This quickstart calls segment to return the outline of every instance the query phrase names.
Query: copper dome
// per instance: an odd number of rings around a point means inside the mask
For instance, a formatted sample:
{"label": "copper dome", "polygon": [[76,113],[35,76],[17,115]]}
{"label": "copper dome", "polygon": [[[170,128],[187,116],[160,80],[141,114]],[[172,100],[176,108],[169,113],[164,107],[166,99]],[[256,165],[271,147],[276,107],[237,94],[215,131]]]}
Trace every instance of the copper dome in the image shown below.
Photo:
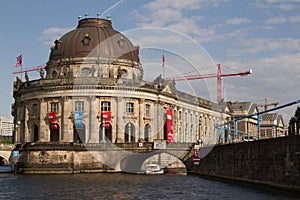
{"label": "copper dome", "polygon": [[50,55],[49,62],[56,61],[63,59],[74,58],[93,57],[115,59],[123,59],[128,61],[135,62],[139,63],[139,48],[133,45],[127,37],[112,28],[111,20],[109,20],[98,18],[86,18],[79,21],[77,28],[67,33],[59,39],[54,40],[55,45],[51,47],[51,51]]}

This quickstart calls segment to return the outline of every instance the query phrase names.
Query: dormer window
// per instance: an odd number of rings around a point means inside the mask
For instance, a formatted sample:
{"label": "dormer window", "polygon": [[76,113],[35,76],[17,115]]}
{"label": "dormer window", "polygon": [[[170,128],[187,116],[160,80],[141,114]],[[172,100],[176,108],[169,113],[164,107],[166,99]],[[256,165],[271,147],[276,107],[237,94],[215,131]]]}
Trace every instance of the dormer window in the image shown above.
{"label": "dormer window", "polygon": [[123,48],[124,46],[124,38],[122,36],[119,41],[118,39],[118,44],[120,48]]}
{"label": "dormer window", "polygon": [[83,45],[85,46],[89,46],[90,44],[90,42],[91,38],[90,38],[88,33],[86,33],[82,41]]}

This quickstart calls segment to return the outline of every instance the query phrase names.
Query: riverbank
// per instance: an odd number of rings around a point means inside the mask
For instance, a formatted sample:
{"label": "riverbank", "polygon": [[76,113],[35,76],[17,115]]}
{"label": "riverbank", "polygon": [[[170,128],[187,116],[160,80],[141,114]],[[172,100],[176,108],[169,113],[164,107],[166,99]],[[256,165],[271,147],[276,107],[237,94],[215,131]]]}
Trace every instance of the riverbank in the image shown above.
{"label": "riverbank", "polygon": [[212,176],[204,174],[199,173],[189,172],[188,175],[193,175],[197,176],[211,180],[219,181],[227,183],[235,184],[259,190],[262,190],[267,191],[273,193],[282,194],[286,196],[294,197],[299,198],[300,196],[300,187],[290,186],[286,186],[275,184],[271,184],[266,182],[247,180],[243,179],[234,177],[214,176]]}

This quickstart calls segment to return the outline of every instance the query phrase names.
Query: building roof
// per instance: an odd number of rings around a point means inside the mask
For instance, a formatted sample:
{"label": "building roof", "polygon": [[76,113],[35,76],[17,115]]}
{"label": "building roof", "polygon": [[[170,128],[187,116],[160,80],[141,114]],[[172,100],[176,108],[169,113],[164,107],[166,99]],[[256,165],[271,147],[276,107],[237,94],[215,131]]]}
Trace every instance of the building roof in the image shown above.
{"label": "building roof", "polygon": [[240,102],[236,101],[238,102],[228,102],[228,106],[230,110],[230,112],[234,115],[250,115],[255,113],[259,110],[257,110],[257,105],[251,102]]}
{"label": "building roof", "polygon": [[60,38],[55,40],[50,52],[49,62],[52,62],[63,59],[78,58],[95,57],[115,59],[122,59],[139,63],[139,47],[134,46],[126,36],[113,29],[111,20],[99,18],[86,18],[79,21],[77,28],[67,33]]}
{"label": "building roof", "polygon": [[261,120],[262,124],[274,124],[278,125],[282,124],[284,125],[283,119],[282,115],[281,115],[277,113],[266,113],[261,116]]}

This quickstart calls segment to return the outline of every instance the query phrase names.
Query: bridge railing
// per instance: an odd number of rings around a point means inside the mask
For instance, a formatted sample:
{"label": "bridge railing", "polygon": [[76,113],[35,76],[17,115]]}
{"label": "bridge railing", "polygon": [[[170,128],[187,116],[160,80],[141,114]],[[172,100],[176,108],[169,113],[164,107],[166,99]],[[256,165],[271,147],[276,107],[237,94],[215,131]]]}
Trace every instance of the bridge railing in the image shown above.
{"label": "bridge railing", "polygon": [[15,146],[14,144],[5,144],[1,143],[0,146],[0,150],[13,150]]}
{"label": "bridge railing", "polygon": [[[154,143],[152,142],[146,142],[141,145],[137,142],[131,143],[86,143],[82,144],[78,143],[65,143],[49,142],[45,144],[46,143],[40,143],[36,142],[38,143],[27,143],[23,145],[19,145],[18,144],[17,149],[21,147],[22,149],[39,150],[47,150],[45,149],[52,150],[74,150],[74,149],[86,151],[87,150],[92,150],[90,151],[97,150],[121,150],[137,152],[148,152],[157,150],[159,150],[154,148]],[[167,150],[176,150],[180,149],[182,150],[191,148],[193,145],[193,143],[168,143],[165,148]],[[11,151],[14,147],[14,145],[11,145]],[[1,149],[1,144],[0,147]]]}

